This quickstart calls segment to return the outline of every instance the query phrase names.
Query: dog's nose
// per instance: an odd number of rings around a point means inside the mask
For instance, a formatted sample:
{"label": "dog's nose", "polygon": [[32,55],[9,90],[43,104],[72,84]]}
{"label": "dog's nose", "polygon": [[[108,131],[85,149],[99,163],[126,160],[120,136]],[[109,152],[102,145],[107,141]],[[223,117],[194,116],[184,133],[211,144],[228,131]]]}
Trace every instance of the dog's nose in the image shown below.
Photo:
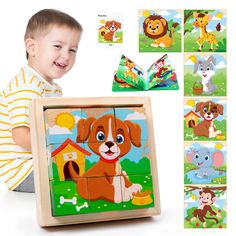
{"label": "dog's nose", "polygon": [[207,112],[207,115],[211,115],[211,112]]}
{"label": "dog's nose", "polygon": [[114,145],[114,143],[110,141],[109,141],[104,144],[110,148]]}

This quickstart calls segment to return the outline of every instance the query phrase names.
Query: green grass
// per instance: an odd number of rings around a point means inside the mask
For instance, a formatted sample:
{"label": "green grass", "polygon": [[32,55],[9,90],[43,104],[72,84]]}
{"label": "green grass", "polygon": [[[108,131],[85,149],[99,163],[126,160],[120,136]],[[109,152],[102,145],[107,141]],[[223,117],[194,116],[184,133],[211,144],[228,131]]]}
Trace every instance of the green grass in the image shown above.
{"label": "green grass", "polygon": [[[202,136],[196,136],[193,131],[193,128],[187,128],[186,123],[184,120],[184,140],[187,141],[218,141],[223,141],[223,140],[219,140],[215,137],[216,138],[209,138]],[[217,130],[223,131],[222,132],[222,134],[225,135],[225,139],[224,140],[226,140],[226,120],[218,121],[219,120],[214,120],[214,124]],[[193,135],[193,137],[187,137],[187,133],[189,135]],[[198,137],[197,138],[197,139],[194,138]]]}
{"label": "green grass", "polygon": [[[207,224],[207,228],[226,228],[226,223],[225,225],[224,220],[226,216],[226,211],[222,209],[218,208],[214,206],[211,206],[213,211],[219,213],[220,213],[221,217],[219,218],[217,218],[219,222],[216,224],[214,220],[205,219],[205,220]],[[196,221],[192,222],[191,221],[192,217],[193,219],[193,211],[197,209],[197,207],[192,207],[187,210],[187,215],[184,220],[184,227],[187,228],[202,228],[202,223],[197,217]],[[216,218],[216,216],[211,216],[208,211],[206,216],[208,217],[212,217]]]}
{"label": "green grass", "polygon": [[[184,37],[184,52],[197,52],[199,47],[196,41],[199,37],[199,33],[198,32],[194,33],[189,33],[187,32]],[[216,52],[226,52],[226,32],[214,32],[216,31],[210,33],[214,33],[216,36],[217,42],[218,40],[219,48],[217,49],[215,44],[213,47],[213,51]],[[204,52],[209,52],[210,46],[210,44],[206,42],[206,44],[205,42],[201,51]]]}
{"label": "green grass", "polygon": [[[56,164],[52,163],[53,178],[50,182],[51,196],[52,211],[54,216],[58,216],[80,214],[84,214],[94,212],[99,212],[119,210],[129,210],[143,208],[149,208],[154,206],[154,200],[151,204],[143,206],[137,206],[132,204],[132,201],[119,203],[113,203],[101,200],[93,201],[89,202],[89,201],[79,196],[76,189],[76,185],[73,181],[69,180],[65,181],[59,181],[58,173]],[[138,163],[133,162],[127,159],[125,159],[121,162],[122,170],[126,171],[127,175],[128,175],[131,182],[133,183],[142,184],[143,188],[142,192],[147,190],[151,192],[152,199],[154,199],[152,184],[152,178],[150,168],[150,161],[147,157],[143,157]],[[89,208],[82,208],[80,212],[77,213],[76,206],[69,203],[60,204],[60,196],[64,196],[64,198],[68,199],[72,199],[73,197],[77,197],[77,205],[80,206],[86,202],[89,204]],[[91,163],[86,159],[86,164],[85,171],[92,167],[95,163]]]}
{"label": "green grass", "polygon": [[172,45],[168,48],[162,48],[160,47],[156,48],[151,46],[151,45],[154,41],[154,40],[149,38],[143,34],[139,34],[139,52],[174,52],[181,52],[181,33],[175,32],[174,35],[174,41]]}
{"label": "green grass", "polygon": [[[227,81],[226,80],[226,68],[217,70],[217,73],[213,76],[212,80],[215,85],[216,85],[216,89],[210,96],[226,96]],[[184,82],[184,96],[208,96],[210,95],[205,94],[197,95],[193,93],[193,86],[196,81],[200,81],[201,80],[200,76],[193,74],[193,72],[188,68],[186,69],[185,67]]]}
{"label": "green grass", "polygon": [[116,36],[120,38],[116,41],[115,42],[111,41],[106,41],[103,36],[102,37],[99,31],[98,36],[98,42],[101,43],[110,44],[108,43],[112,44],[110,43],[115,44],[124,42],[123,41],[123,32],[116,32]]}
{"label": "green grass", "polygon": [[[151,175],[129,175],[129,180],[133,183],[139,184],[143,187],[142,191],[150,191],[151,193],[150,195],[153,201],[153,202],[148,205],[141,206],[133,205],[131,200],[127,202],[115,203],[110,202],[102,200],[92,201],[87,200],[79,196],[76,189],[76,185],[73,181],[69,180],[65,181],[50,181],[51,191],[51,197],[53,217],[54,216],[73,215],[78,214],[82,214],[98,212],[112,211],[123,210],[128,210],[146,208],[150,208],[154,207],[154,199],[152,183],[152,179]],[[76,196],[78,204],[74,205],[72,203],[68,203],[60,204],[60,195],[67,199],[71,199]],[[84,204],[86,201],[90,207],[86,208],[82,208],[80,212],[77,212],[76,205],[80,206]]]}

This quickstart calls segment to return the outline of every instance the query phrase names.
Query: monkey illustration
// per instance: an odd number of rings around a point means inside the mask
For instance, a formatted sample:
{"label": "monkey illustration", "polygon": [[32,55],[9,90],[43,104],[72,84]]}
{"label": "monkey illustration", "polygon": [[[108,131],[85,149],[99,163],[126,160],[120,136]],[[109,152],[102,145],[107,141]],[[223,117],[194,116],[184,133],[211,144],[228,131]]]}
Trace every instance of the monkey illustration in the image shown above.
{"label": "monkey illustration", "polygon": [[[217,223],[216,224],[218,223],[218,219],[216,219],[221,217],[220,213],[217,213],[212,210],[211,205],[215,203],[216,202],[216,198],[215,193],[211,190],[207,188],[204,189],[202,189],[199,193],[199,200],[200,204],[198,208],[193,212],[193,216],[195,216],[191,219],[192,223],[194,221],[196,221],[197,217],[203,224],[203,228],[206,228],[206,224],[205,219],[213,220]],[[208,211],[213,215],[217,217],[218,218],[212,217],[206,217],[206,215]]]}

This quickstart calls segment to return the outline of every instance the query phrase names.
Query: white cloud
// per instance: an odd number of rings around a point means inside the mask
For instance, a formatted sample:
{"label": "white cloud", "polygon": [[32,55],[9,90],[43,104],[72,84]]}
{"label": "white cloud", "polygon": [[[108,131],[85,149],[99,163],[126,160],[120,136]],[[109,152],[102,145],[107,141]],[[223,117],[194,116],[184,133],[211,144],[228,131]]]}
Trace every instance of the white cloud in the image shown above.
{"label": "white cloud", "polygon": [[49,134],[53,135],[60,134],[72,134],[70,130],[69,129],[65,127],[62,127],[55,125],[54,126],[49,128]]}
{"label": "white cloud", "polygon": [[226,30],[226,26],[222,25],[221,24],[221,28],[220,32],[222,32]]}
{"label": "white cloud", "polygon": [[190,198],[188,198],[183,202],[188,203],[193,203],[197,201],[193,200],[190,196]]}
{"label": "white cloud", "polygon": [[220,61],[216,66],[216,69],[226,68],[226,63],[224,61]]}
{"label": "white cloud", "polygon": [[184,109],[192,110],[194,108],[192,106],[186,105],[185,104]]}
{"label": "white cloud", "polygon": [[178,13],[178,14],[174,16],[174,18],[181,19],[182,18],[181,13]]}
{"label": "white cloud", "polygon": [[78,116],[74,116],[75,122],[75,123],[79,123],[77,122],[82,118]]}
{"label": "white cloud", "polygon": [[194,65],[193,61],[190,59],[189,59],[185,61],[185,65],[192,65],[190,66]]}
{"label": "white cloud", "polygon": [[224,100],[220,100],[216,102],[219,104],[225,105],[226,103],[226,101]]}
{"label": "white cloud", "polygon": [[212,16],[212,21],[217,21],[222,20],[222,19],[215,16],[213,18]]}
{"label": "white cloud", "polygon": [[207,143],[203,144],[204,147],[211,148],[215,148],[215,145],[217,144],[213,143]]}
{"label": "white cloud", "polygon": [[145,120],[146,118],[144,114],[139,112],[135,112],[131,114],[128,114],[125,120]]}
{"label": "white cloud", "polygon": [[161,11],[158,13],[162,16],[169,16],[170,14],[171,13],[165,10],[162,11]]}
{"label": "white cloud", "polygon": [[223,146],[221,149],[222,152],[226,152],[226,146]]}

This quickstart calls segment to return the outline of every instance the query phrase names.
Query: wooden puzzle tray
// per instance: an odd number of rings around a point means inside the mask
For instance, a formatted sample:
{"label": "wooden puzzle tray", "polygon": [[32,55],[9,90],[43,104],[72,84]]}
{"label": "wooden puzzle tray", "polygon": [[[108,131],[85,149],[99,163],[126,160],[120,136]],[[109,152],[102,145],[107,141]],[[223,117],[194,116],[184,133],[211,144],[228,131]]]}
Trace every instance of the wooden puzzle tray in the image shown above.
{"label": "wooden puzzle tray", "polygon": [[35,99],[31,106],[31,134],[36,194],[39,226],[52,226],[134,218],[151,216],[160,214],[160,201],[158,183],[154,136],[150,98],[146,97],[106,97],[102,98],[59,98]]}

